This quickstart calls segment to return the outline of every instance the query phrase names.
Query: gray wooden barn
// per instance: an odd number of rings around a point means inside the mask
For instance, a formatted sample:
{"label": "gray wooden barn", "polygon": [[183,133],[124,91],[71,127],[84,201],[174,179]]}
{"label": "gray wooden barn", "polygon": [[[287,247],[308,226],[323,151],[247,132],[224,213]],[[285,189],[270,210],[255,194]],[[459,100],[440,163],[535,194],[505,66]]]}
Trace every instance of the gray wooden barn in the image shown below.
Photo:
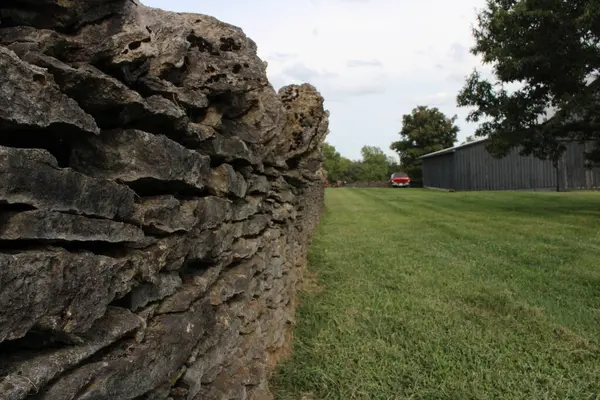
{"label": "gray wooden barn", "polygon": [[521,156],[516,148],[508,156],[499,159],[493,157],[486,151],[487,139],[483,139],[427,154],[421,157],[423,165],[423,187],[450,189],[459,191],[482,190],[558,190],[571,190],[600,188],[600,168],[586,169],[584,154],[587,145],[575,142],[566,144],[567,150],[560,161],[558,171],[553,167],[552,162],[538,159],[532,156]]}

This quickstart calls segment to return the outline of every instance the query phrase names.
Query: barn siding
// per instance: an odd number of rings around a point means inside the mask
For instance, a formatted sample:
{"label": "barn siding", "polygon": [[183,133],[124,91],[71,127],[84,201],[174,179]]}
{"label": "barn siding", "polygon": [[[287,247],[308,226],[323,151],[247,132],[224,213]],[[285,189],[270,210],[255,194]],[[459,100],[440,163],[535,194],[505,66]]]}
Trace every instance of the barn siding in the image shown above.
{"label": "barn siding", "polygon": [[[498,159],[491,156],[487,151],[485,147],[487,143],[484,141],[457,148],[453,151],[429,157],[423,159],[423,180],[424,186],[465,191],[476,190],[555,190],[557,185],[557,172],[550,161],[540,160],[532,156],[521,156],[516,149],[504,158]],[[559,166],[559,183],[561,190],[585,189],[600,188],[600,167],[590,170],[585,167],[585,144],[575,143],[569,143]]]}
{"label": "barn siding", "polygon": [[449,153],[428,159],[423,159],[423,186],[448,189],[452,189],[454,186],[454,177],[453,154]]}
{"label": "barn siding", "polygon": [[573,190],[582,189],[595,189],[600,188],[600,168],[587,169],[585,165],[585,158],[584,153],[592,149],[592,141],[586,144],[580,143],[570,143],[567,147],[563,159],[561,175],[561,185],[567,189]]}

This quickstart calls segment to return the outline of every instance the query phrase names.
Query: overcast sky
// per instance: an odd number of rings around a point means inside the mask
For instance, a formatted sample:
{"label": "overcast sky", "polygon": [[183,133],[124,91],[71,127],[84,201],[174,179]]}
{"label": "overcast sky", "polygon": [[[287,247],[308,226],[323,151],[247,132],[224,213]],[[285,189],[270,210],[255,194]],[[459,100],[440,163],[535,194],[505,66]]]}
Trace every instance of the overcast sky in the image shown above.
{"label": "overcast sky", "polygon": [[327,140],[345,157],[359,159],[362,145],[378,146],[388,153],[391,142],[398,140],[402,116],[418,105],[436,106],[449,116],[458,114],[459,141],[473,133],[475,126],[464,121],[468,110],[456,108],[456,95],[464,83],[464,78],[476,67],[481,70],[480,60],[468,52],[473,42],[471,30],[476,18],[476,10],[484,6],[483,0],[204,0],[142,0],[143,4],[168,10],[203,13],[240,27],[257,43],[260,57],[268,62],[268,75],[275,89],[288,84],[310,82],[318,88],[326,100],[325,106],[330,112],[330,133]]}

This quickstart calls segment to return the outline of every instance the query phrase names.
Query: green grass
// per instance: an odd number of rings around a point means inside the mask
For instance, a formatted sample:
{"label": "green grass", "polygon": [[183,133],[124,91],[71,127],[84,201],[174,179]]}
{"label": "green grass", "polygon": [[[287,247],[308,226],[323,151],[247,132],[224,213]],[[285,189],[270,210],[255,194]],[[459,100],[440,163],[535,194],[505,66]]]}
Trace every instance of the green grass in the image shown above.
{"label": "green grass", "polygon": [[321,289],[303,293],[297,315],[293,356],[279,367],[271,382],[278,399],[600,399],[600,193],[567,193],[497,192],[449,193],[412,189],[327,189],[326,211],[309,253],[309,270],[316,275]]}

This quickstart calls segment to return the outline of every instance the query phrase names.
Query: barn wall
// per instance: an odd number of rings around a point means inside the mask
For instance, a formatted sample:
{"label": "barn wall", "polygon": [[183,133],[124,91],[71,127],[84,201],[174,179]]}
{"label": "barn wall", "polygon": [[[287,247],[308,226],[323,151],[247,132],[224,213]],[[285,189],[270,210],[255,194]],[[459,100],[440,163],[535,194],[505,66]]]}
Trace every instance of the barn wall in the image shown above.
{"label": "barn wall", "polygon": [[454,168],[453,153],[448,153],[439,156],[423,159],[423,187],[430,187],[448,189],[454,189]]}
{"label": "barn wall", "polygon": [[568,190],[589,189],[600,188],[600,168],[589,169],[585,167],[585,157],[584,153],[592,149],[592,142],[586,144],[580,143],[573,143],[569,144],[563,158],[560,177],[561,181],[561,186]]}
{"label": "barn wall", "polygon": [[[556,190],[557,184],[557,173],[551,162],[538,159],[532,156],[521,156],[516,148],[505,157],[498,159],[491,156],[486,149],[487,142],[482,142],[457,148],[451,152],[423,159],[423,178],[424,186],[429,187],[468,191],[473,190]],[[561,190],[600,189],[600,168],[587,169],[584,152],[591,149],[591,143],[569,143],[565,153],[559,165],[558,182]]]}
{"label": "barn wall", "polygon": [[485,148],[486,142],[457,149],[454,156],[456,190],[518,190],[551,189],[556,188],[556,173],[550,161],[543,161],[531,156],[521,156],[516,149],[505,157],[500,159],[492,157]]}

